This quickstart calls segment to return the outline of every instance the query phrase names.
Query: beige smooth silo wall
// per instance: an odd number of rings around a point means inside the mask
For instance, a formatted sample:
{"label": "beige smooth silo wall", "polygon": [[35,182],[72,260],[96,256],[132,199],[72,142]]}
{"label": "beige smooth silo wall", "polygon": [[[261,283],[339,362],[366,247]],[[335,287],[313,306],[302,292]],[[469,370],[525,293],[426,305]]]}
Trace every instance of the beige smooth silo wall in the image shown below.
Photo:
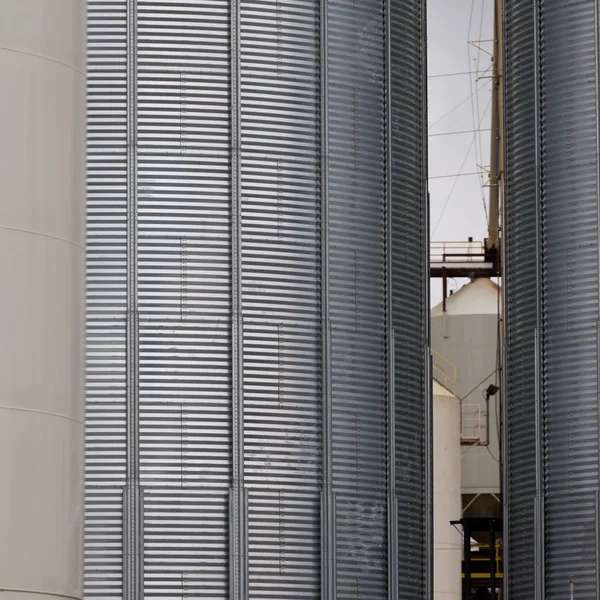
{"label": "beige smooth silo wall", "polygon": [[82,565],[83,361],[84,235],[85,173],[84,168],[85,0],[0,0],[0,465],[0,600],[48,597],[81,598]]}
{"label": "beige smooth silo wall", "polygon": [[449,521],[461,519],[460,452],[460,404],[458,398],[434,380],[433,385],[433,441],[434,463],[434,600],[461,600],[461,581],[462,537],[458,530],[451,525]]}
{"label": "beige smooth silo wall", "polygon": [[[497,414],[499,410],[497,403],[499,394],[489,399],[489,432],[486,432],[486,422],[485,413],[487,408],[483,393],[490,384],[498,382],[497,368],[497,341],[499,294],[498,286],[488,278],[478,278],[464,286],[446,300],[446,313],[441,303],[431,310],[431,347],[456,367],[456,395],[463,400],[463,409],[468,405],[480,405],[480,436],[483,443],[489,433],[489,446],[480,445],[470,446],[463,456],[461,466],[462,494],[500,494],[500,480],[498,464],[499,446]],[[500,508],[495,500],[492,505],[496,511]],[[467,427],[467,433],[474,432]]]}

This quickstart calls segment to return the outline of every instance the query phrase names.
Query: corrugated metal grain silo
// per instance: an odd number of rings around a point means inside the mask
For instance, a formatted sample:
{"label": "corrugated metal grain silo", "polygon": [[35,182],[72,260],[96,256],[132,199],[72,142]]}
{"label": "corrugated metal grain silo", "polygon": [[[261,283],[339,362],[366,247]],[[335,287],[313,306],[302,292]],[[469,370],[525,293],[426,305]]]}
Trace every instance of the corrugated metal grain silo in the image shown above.
{"label": "corrugated metal grain silo", "polygon": [[89,0],[88,152],[87,433],[86,594],[87,598],[200,597],[215,599],[425,598],[429,586],[430,510],[427,344],[427,250],[424,3],[420,0]]}
{"label": "corrugated metal grain silo", "polygon": [[505,0],[507,169],[505,219],[506,289],[506,479],[505,484],[508,599],[597,598],[600,593],[599,572],[599,397],[599,225],[598,128],[599,98],[598,45],[599,27],[597,3],[556,0]]}

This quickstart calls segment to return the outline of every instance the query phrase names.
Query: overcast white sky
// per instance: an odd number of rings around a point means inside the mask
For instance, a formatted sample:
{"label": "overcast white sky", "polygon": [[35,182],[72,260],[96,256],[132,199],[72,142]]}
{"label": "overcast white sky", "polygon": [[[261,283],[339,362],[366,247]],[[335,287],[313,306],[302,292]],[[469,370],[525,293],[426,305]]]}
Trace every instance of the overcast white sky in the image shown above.
{"label": "overcast white sky", "polygon": [[[431,204],[431,241],[467,240],[471,236],[476,241],[483,241],[487,231],[485,206],[488,200],[488,189],[482,186],[488,176],[480,167],[489,167],[490,141],[491,86],[490,71],[484,72],[491,64],[491,56],[469,45],[468,41],[491,40],[493,33],[493,0],[428,0],[428,38],[429,134],[429,165]],[[433,306],[441,301],[441,280],[432,280],[431,294]],[[447,175],[466,174],[480,172],[481,176],[442,177]],[[464,281],[450,282],[449,289],[464,285]],[[479,45],[491,52],[492,44],[488,41]],[[473,134],[474,128],[486,130]]]}

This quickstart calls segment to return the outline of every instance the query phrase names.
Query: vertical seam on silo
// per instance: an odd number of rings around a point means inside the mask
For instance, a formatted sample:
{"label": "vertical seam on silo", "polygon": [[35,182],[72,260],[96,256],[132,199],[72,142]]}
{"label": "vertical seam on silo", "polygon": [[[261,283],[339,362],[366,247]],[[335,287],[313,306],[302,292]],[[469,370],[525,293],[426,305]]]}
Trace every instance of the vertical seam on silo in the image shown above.
{"label": "vertical seam on silo", "polygon": [[188,272],[187,274],[188,266],[187,238],[181,236],[180,241],[180,280],[181,278],[180,287],[180,320],[183,321],[186,319],[186,312],[188,288]]}
{"label": "vertical seam on silo", "polygon": [[541,83],[540,62],[541,42],[540,19],[540,0],[535,0],[534,9],[534,65],[535,73],[534,77],[535,95],[534,103],[535,139],[535,199],[536,209],[535,213],[536,257],[536,326],[534,334],[535,370],[535,432],[536,462],[535,469],[536,475],[535,520],[534,528],[536,545],[535,560],[535,596],[537,600],[544,600],[545,596],[544,591],[545,578],[544,571],[544,506],[543,498],[544,494],[543,485],[543,442],[542,438],[543,422],[543,409],[541,379],[541,341],[543,324],[541,319],[542,285],[541,244],[542,240],[541,223],[542,195],[541,184],[542,169],[541,158]]}
{"label": "vertical seam on silo", "polygon": [[128,600],[134,600],[143,597],[143,564],[141,559],[143,526],[141,519],[141,504],[139,470],[139,348],[138,277],[138,218],[137,107],[137,0],[128,0],[127,5],[127,82],[127,199],[127,341],[126,345],[127,367],[127,396],[126,400],[127,420],[127,485],[124,494],[124,509],[123,522],[126,527],[123,537],[125,547],[124,556],[124,597]]}
{"label": "vertical seam on silo", "polygon": [[385,210],[386,232],[386,313],[385,334],[387,338],[387,402],[388,437],[387,450],[388,472],[388,532],[388,600],[398,600],[398,536],[397,517],[395,439],[395,381],[393,312],[392,230],[393,217],[392,206],[392,152],[391,61],[391,0],[384,0],[385,38],[384,56],[385,80],[385,117],[386,121],[385,140],[386,165],[385,170]]}
{"label": "vertical seam on silo", "polygon": [[241,281],[242,258],[241,247],[242,243],[241,216],[241,163],[240,48],[240,0],[232,0],[230,17],[231,61],[231,231],[232,257],[232,425],[232,470],[233,482],[232,493],[231,529],[232,557],[230,589],[231,600],[245,600],[247,596],[247,567],[246,538],[247,496],[244,489],[244,473],[243,450],[244,439],[243,406],[243,327]]}
{"label": "vertical seam on silo", "polygon": [[320,181],[321,204],[320,208],[321,228],[321,325],[322,347],[322,445],[323,462],[322,521],[321,557],[322,561],[322,599],[327,600],[335,600],[335,558],[333,550],[335,533],[335,498],[333,493],[332,448],[331,335],[329,295],[329,198],[328,181],[329,167],[328,144],[328,24],[327,15],[328,7],[327,0],[319,0],[320,20],[320,164],[321,174]]}
{"label": "vertical seam on silo", "polygon": [[535,561],[535,596],[536,600],[545,600],[542,592],[544,585],[543,562],[543,504],[542,500],[543,492],[543,484],[541,462],[541,448],[542,444],[541,439],[541,401],[540,378],[540,332],[537,327],[534,332],[534,355],[535,369],[534,373],[535,385],[535,444],[536,464],[535,469],[536,491],[534,501]]}
{"label": "vertical seam on silo", "polygon": [[598,319],[596,325],[596,331],[597,345],[596,349],[597,397],[596,401],[597,419],[597,454],[599,479],[595,493],[595,536],[596,570],[596,600],[600,600],[600,490],[600,361],[600,136],[599,131],[600,123],[600,15],[599,0],[594,0],[595,34],[595,105],[596,127],[596,166],[597,206],[597,273],[599,289],[598,294]]}

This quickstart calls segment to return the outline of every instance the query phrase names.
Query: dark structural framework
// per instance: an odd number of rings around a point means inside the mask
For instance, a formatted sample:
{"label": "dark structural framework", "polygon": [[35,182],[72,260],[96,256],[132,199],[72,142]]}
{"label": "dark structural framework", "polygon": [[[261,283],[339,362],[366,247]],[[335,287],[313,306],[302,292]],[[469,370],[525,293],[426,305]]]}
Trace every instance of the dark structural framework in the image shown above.
{"label": "dark structural framework", "polygon": [[420,599],[430,594],[430,423],[428,385],[425,17],[423,0],[90,0],[88,27],[87,394],[85,592],[87,598],[303,599]]}

